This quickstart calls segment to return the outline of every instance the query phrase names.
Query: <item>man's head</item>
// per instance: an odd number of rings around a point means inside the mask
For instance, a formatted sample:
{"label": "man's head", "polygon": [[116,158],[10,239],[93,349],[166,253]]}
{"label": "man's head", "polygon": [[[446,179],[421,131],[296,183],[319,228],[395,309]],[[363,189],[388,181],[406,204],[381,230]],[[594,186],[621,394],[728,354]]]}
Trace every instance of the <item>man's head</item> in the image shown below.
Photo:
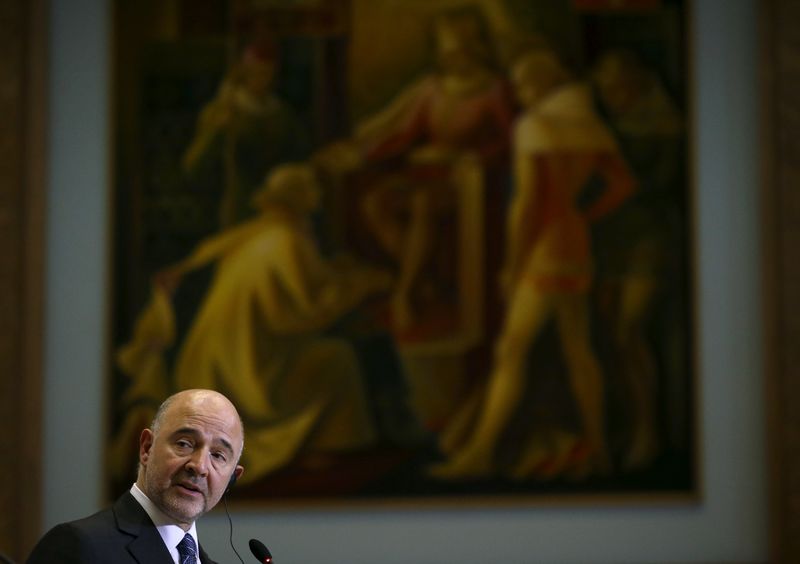
{"label": "man's head", "polygon": [[139,467],[137,485],[157,507],[187,531],[196,519],[214,507],[221,498],[232,476],[240,476],[244,469],[238,463],[243,447],[243,427],[236,408],[225,396],[210,390],[187,390],[169,397],[159,408],[150,429],[144,429],[140,435]]}

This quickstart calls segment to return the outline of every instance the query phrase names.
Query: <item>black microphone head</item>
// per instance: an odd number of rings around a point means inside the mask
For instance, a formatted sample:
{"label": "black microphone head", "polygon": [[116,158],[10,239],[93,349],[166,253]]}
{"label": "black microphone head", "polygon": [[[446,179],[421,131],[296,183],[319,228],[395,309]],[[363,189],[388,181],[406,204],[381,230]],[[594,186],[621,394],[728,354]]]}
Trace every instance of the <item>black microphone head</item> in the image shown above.
{"label": "black microphone head", "polygon": [[249,546],[253,555],[258,559],[258,561],[264,564],[270,564],[273,562],[271,553],[264,544],[256,539],[251,539],[249,542]]}

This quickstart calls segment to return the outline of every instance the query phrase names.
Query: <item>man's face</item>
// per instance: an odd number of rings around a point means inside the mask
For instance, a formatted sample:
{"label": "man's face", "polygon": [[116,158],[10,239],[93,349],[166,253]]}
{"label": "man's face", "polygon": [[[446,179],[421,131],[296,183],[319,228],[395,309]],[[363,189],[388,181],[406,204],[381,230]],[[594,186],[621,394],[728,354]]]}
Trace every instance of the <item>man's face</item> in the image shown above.
{"label": "man's face", "polygon": [[176,398],[166,411],[157,432],[145,429],[140,438],[140,457],[141,469],[137,483],[147,496],[167,515],[175,520],[176,524],[187,530],[195,520],[215,506],[222,496],[232,475],[240,475],[244,469],[237,465],[242,443],[242,429],[233,406],[222,396],[190,392]]}

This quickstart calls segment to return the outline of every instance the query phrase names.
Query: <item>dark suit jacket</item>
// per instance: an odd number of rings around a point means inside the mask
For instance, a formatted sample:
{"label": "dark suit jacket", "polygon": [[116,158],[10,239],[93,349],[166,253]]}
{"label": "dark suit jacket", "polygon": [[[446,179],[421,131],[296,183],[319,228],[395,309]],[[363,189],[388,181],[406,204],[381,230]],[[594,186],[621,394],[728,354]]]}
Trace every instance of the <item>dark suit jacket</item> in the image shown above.
{"label": "dark suit jacket", "polygon": [[[27,562],[31,564],[87,564],[91,563],[140,564],[173,564],[172,558],[158,531],[144,509],[130,493],[126,492],[116,502],[113,507],[79,520],[58,525],[49,531],[34,548]],[[216,564],[200,546],[200,561],[204,564]]]}

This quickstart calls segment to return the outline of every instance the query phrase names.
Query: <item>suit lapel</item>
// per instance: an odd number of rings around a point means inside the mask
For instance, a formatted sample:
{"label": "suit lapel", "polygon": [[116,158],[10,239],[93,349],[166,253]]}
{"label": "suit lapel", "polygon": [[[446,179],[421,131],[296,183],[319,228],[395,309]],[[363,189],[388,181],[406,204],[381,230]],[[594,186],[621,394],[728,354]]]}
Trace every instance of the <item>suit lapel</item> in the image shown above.
{"label": "suit lapel", "polygon": [[133,538],[127,547],[134,559],[141,564],[173,564],[172,558],[156,528],[143,508],[130,493],[126,492],[118,499],[113,508],[118,528]]}

